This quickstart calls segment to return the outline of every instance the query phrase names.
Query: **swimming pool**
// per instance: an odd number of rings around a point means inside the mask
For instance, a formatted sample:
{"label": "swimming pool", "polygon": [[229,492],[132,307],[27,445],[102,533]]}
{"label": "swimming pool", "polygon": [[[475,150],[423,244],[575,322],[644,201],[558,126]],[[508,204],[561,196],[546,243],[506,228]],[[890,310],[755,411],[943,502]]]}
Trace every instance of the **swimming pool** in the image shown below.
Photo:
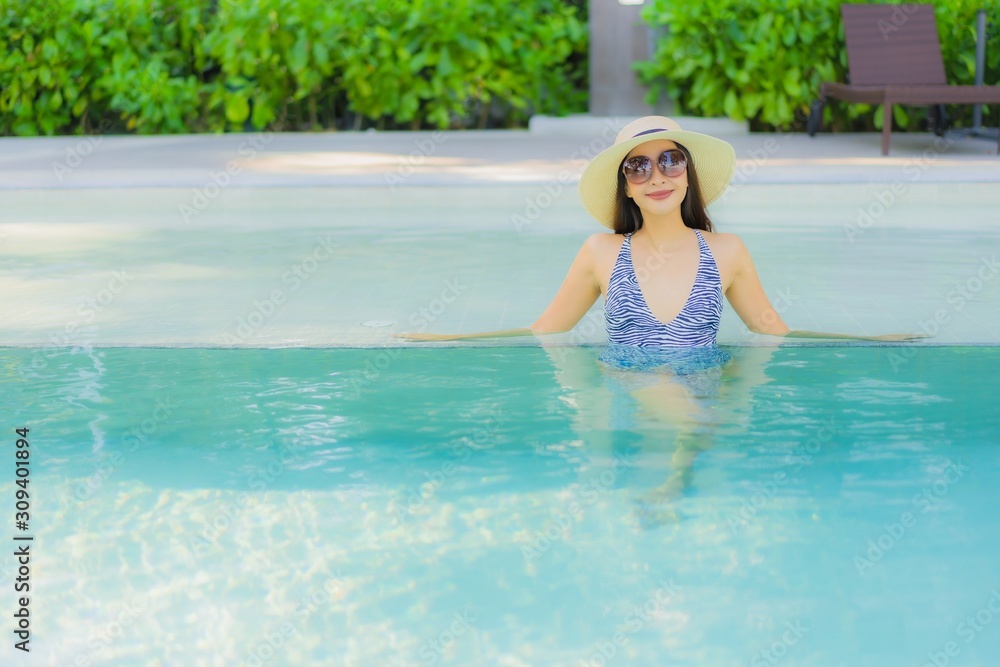
{"label": "swimming pool", "polygon": [[[719,342],[735,358],[722,377],[689,403],[662,377],[631,394],[602,365],[600,301],[572,335],[430,344],[391,342],[391,331],[486,331],[530,324],[555,292],[584,236],[597,231],[565,193],[521,226],[539,187],[450,188],[229,190],[187,226],[176,211],[190,191],[126,189],[7,193],[3,224],[4,278],[0,392],[8,429],[31,427],[34,548],[33,653],[18,664],[59,665],[595,665],[991,665],[1000,652],[995,475],[1000,462],[994,394],[1000,369],[995,190],[987,184],[931,184],[866,222],[862,216],[882,192],[878,184],[741,187],[713,213],[720,228],[743,236],[781,316],[796,328],[878,333],[935,329],[938,337],[912,346],[780,344],[745,333],[727,307]],[[10,549],[0,562],[11,615],[16,561]],[[0,483],[0,496],[14,500],[13,475]],[[960,222],[949,217],[956,192],[964,201]]]}
{"label": "swimming pool", "polygon": [[[1000,549],[998,417],[994,397],[1000,354],[997,347],[840,346],[728,347],[741,369],[697,402],[698,420],[673,422],[603,382],[598,346],[401,349],[377,376],[370,371],[377,349],[114,349],[50,352],[45,367],[5,376],[1,389],[9,426],[31,425],[36,517],[33,664],[71,665],[81,655],[96,664],[597,665],[923,664],[952,643],[961,651],[952,664],[988,665],[1000,650],[996,553]],[[676,450],[693,442],[704,448],[694,461],[688,491],[669,504],[677,514],[645,515],[639,500],[674,474]],[[29,369],[35,350],[5,348],[0,355],[7,369]],[[7,589],[16,566],[9,553],[0,561]],[[4,482],[0,497],[13,498],[12,483]]]}
{"label": "swimming pool", "polygon": [[[0,307],[14,315],[0,322],[0,342],[7,345],[310,346],[399,346],[388,334],[401,331],[470,332],[529,326],[549,304],[586,236],[606,230],[589,218],[569,186],[547,199],[544,185],[414,187],[266,188],[226,190],[188,224],[178,211],[193,198],[189,188],[4,191],[5,208],[0,213],[0,246],[6,258]],[[738,233],[751,251],[765,289],[784,319],[797,329],[863,333],[936,332],[933,344],[998,343],[1000,334],[1000,269],[996,257],[1000,242],[996,213],[1000,200],[995,183],[925,183],[880,210],[886,183],[846,183],[833,185],[793,184],[742,186],[711,207],[719,231]],[[605,339],[601,299],[574,332],[552,340],[572,344],[601,344]],[[727,305],[718,337],[723,344],[753,341]],[[536,345],[532,339],[502,340],[505,345]]]}

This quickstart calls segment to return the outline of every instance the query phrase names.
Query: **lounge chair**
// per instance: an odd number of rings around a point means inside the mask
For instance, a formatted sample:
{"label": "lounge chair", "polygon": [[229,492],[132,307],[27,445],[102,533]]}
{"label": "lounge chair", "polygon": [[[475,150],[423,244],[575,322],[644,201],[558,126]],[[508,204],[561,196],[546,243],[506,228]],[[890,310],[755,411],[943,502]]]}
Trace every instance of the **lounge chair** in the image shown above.
{"label": "lounge chair", "polygon": [[888,155],[891,129],[893,104],[915,105],[982,104],[1000,103],[1000,86],[947,85],[933,5],[927,4],[881,5],[846,4],[841,6],[849,65],[849,84],[826,82],[821,84],[820,97],[812,106],[807,126],[808,135],[813,136],[821,127],[823,107],[829,97],[853,103],[883,104],[882,155]]}

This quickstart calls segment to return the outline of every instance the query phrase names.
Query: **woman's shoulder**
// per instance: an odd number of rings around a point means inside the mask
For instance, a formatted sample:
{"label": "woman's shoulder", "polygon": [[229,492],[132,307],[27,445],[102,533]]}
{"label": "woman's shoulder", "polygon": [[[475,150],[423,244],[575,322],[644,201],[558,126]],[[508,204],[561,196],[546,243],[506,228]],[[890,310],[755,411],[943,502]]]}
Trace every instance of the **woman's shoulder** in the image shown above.
{"label": "woman's shoulder", "polygon": [[613,232],[598,232],[592,234],[585,240],[584,245],[589,248],[595,253],[601,253],[606,252],[611,249],[619,250],[624,238],[624,234],[617,234]]}
{"label": "woman's shoulder", "polygon": [[717,248],[720,251],[732,253],[737,253],[745,251],[745,246],[738,235],[730,233],[713,232],[701,231],[702,235],[712,251],[715,252]]}
{"label": "woman's shoulder", "polygon": [[613,232],[597,232],[588,236],[583,244],[583,250],[588,257],[592,269],[597,273],[601,273],[604,267],[613,265],[621,250],[624,239],[624,234],[617,234]]}
{"label": "woman's shoulder", "polygon": [[710,242],[714,240],[715,241],[722,244],[741,244],[742,242],[737,234],[730,233],[702,231],[702,234],[706,240]]}
{"label": "woman's shoulder", "polygon": [[619,234],[612,231],[605,232],[597,232],[590,234],[587,238],[588,242],[594,240],[597,242],[606,242],[612,239],[617,239],[620,243],[620,239],[624,238],[624,234]]}

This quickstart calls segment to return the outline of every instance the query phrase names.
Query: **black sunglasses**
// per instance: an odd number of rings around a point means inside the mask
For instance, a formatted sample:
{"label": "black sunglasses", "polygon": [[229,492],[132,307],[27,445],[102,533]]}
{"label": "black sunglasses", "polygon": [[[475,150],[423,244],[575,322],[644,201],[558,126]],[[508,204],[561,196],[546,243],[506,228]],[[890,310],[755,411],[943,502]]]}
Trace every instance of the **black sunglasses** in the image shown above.
{"label": "black sunglasses", "polygon": [[[647,182],[651,177],[653,168],[652,161],[645,155],[630,157],[623,162],[622,171],[629,182],[637,185]],[[657,159],[656,163],[661,173],[668,177],[677,177],[685,171],[687,163],[687,157],[681,149],[668,149],[661,153]]]}

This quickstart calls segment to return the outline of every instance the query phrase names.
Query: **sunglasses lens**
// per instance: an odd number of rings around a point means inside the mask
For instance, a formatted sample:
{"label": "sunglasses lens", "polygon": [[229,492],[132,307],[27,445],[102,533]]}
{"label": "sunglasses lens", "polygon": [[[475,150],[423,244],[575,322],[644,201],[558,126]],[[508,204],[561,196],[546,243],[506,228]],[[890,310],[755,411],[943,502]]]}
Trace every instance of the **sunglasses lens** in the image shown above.
{"label": "sunglasses lens", "polygon": [[662,173],[669,177],[674,177],[678,176],[684,172],[687,163],[686,158],[683,152],[677,149],[672,149],[663,152],[658,159],[658,165]]}
{"label": "sunglasses lens", "polygon": [[[646,182],[651,178],[653,166],[652,162],[647,156],[637,156],[624,160],[623,172],[630,183],[635,184],[641,184]],[[680,149],[670,149],[660,154],[657,160],[657,164],[661,173],[668,177],[676,177],[684,173],[687,163],[686,155]]]}
{"label": "sunglasses lens", "polygon": [[646,182],[650,178],[652,171],[652,162],[646,156],[637,156],[624,161],[623,167],[623,171],[628,181],[634,184],[640,184]]}

